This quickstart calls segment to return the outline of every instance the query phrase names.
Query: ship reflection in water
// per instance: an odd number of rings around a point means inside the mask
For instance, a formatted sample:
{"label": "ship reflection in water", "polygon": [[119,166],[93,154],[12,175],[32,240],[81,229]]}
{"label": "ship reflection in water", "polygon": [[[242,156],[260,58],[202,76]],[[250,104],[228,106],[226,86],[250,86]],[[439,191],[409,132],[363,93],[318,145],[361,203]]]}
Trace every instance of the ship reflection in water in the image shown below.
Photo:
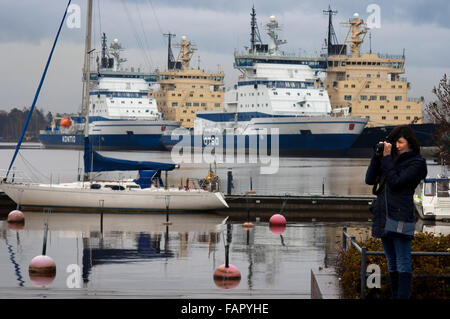
{"label": "ship reflection in water", "polygon": [[[288,223],[282,235],[271,232],[268,223],[254,222],[254,228],[243,228],[242,223],[224,222],[224,217],[211,214],[170,214],[170,225],[165,225],[166,214],[102,214],[54,213],[46,216],[42,213],[24,212],[26,221],[23,229],[11,229],[3,216],[0,221],[0,270],[0,286],[4,288],[23,287],[19,294],[35,287],[27,272],[30,260],[41,253],[43,243],[42,239],[44,221],[48,217],[48,229],[47,254],[55,261],[57,270],[55,280],[45,289],[67,292],[69,277],[74,275],[68,270],[71,265],[79,265],[79,293],[85,293],[154,296],[182,296],[214,293],[217,298],[233,292],[246,294],[259,293],[270,294],[279,293],[302,298],[310,298],[310,271],[314,269],[333,266],[328,257],[336,253],[343,225],[333,223]],[[228,263],[238,269],[242,278],[231,285],[218,285],[212,276],[220,266]],[[368,232],[368,223],[359,222],[354,225],[364,233]]]}

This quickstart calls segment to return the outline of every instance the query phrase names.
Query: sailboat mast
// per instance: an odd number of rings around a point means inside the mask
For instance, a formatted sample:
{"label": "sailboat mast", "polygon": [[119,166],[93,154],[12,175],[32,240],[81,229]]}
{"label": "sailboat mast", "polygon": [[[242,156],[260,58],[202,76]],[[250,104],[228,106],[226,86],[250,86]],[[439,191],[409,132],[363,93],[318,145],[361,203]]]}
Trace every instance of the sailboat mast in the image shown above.
{"label": "sailboat mast", "polygon": [[93,0],[88,0],[88,8],[87,23],[85,45],[84,68],[83,72],[84,74],[84,91],[82,107],[85,117],[84,137],[88,137],[89,133],[89,109],[90,77],[90,64],[91,42],[92,20],[92,6]]}

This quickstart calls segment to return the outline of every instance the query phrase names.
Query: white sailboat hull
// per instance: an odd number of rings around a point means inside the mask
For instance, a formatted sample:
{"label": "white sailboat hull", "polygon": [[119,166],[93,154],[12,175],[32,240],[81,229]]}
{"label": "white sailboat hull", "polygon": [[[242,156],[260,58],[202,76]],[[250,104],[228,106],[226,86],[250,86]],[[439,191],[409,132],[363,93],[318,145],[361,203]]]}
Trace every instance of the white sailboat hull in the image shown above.
{"label": "white sailboat hull", "polygon": [[3,191],[15,202],[23,206],[27,206],[73,208],[78,208],[126,210],[155,211],[165,211],[168,203],[169,211],[188,211],[211,210],[229,208],[222,194],[218,192],[210,192],[203,190],[181,190],[174,188],[167,189],[154,187],[145,189],[135,188],[129,188],[123,183],[125,190],[112,190],[111,188],[91,189],[89,183],[75,182],[77,183],[60,184],[56,185],[42,184],[25,184],[3,183],[0,186]]}

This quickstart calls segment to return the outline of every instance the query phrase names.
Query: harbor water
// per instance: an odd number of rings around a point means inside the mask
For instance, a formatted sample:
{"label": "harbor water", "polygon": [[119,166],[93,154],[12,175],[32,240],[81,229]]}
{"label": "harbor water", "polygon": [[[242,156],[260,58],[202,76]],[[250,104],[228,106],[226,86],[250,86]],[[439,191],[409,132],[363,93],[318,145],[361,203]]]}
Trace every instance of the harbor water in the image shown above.
{"label": "harbor water", "polygon": [[[311,271],[334,267],[334,259],[341,246],[342,228],[347,227],[348,231],[358,238],[370,237],[370,221],[310,222],[288,221],[286,229],[280,234],[254,216],[254,228],[245,229],[241,222],[231,220],[228,226],[223,223],[223,216],[212,214],[170,214],[170,225],[165,225],[166,214],[73,213],[25,212],[24,228],[16,229],[6,222],[6,214],[0,215],[0,298],[49,297],[63,298],[72,296],[82,298],[91,296],[199,298],[245,298],[251,297],[309,299],[311,295]],[[231,163],[211,165],[221,180],[222,191],[226,190],[227,172],[231,170],[233,175],[233,194],[245,194],[251,187],[260,195],[309,194],[363,195],[370,194],[371,188],[363,183],[369,159],[323,158],[280,158],[278,171],[274,174],[261,174],[259,163]],[[83,153],[73,150],[53,150],[30,148],[21,150],[15,165],[15,171],[26,170],[28,176],[43,182],[67,182],[76,180]],[[45,223],[49,223],[46,252],[56,263],[56,277],[45,284],[29,276],[28,267],[32,258],[42,253]],[[181,185],[188,178],[205,178],[210,167],[209,163],[185,163],[169,174],[169,185]],[[131,159],[171,162],[171,152],[104,152],[107,156]],[[228,261],[239,269],[242,278],[230,286],[213,279],[215,270]],[[0,167],[7,168],[14,149],[0,149]],[[439,166],[429,163],[429,174],[439,173]],[[128,177],[124,172],[119,177]],[[228,244],[228,260],[226,254]]]}

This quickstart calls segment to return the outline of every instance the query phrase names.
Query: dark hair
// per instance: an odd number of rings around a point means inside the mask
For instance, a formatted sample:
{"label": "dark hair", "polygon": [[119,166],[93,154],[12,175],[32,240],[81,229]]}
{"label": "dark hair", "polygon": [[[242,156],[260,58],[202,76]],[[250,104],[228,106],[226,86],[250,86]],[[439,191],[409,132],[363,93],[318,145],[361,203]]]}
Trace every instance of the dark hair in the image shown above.
{"label": "dark hair", "polygon": [[416,136],[416,135],[409,125],[402,125],[396,127],[392,130],[387,138],[387,139],[393,146],[392,151],[393,149],[393,154],[397,155],[397,151],[396,148],[394,144],[396,143],[398,139],[402,137],[407,140],[410,149],[415,152],[420,154],[420,145]]}

